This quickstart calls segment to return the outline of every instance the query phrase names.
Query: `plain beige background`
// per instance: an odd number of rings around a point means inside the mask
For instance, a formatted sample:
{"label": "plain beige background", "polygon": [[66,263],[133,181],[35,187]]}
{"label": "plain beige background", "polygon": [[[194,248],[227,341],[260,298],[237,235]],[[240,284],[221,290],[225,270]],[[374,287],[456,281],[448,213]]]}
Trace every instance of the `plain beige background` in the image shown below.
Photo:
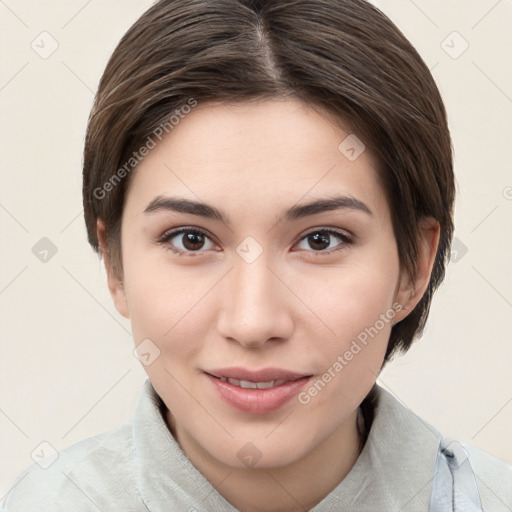
{"label": "plain beige background", "polygon": [[[130,421],[146,374],[134,354],[129,324],[113,309],[100,262],[87,244],[81,206],[81,162],[84,133],[94,93],[108,58],[123,33],[152,2],[145,0],[58,0],[39,2],[34,0],[0,1],[2,64],[0,69],[1,165],[0,223],[2,238],[0,281],[1,335],[0,380],[0,500],[23,468],[33,462],[31,456],[50,444],[58,451],[75,442]],[[444,433],[512,462],[512,337],[510,333],[512,316],[512,71],[509,59],[512,51],[512,0],[381,0],[377,3],[410,39],[433,72],[447,106],[453,138],[459,192],[456,209],[456,240],[446,280],[435,298],[425,335],[407,355],[393,362],[382,374],[379,382],[413,410]]]}

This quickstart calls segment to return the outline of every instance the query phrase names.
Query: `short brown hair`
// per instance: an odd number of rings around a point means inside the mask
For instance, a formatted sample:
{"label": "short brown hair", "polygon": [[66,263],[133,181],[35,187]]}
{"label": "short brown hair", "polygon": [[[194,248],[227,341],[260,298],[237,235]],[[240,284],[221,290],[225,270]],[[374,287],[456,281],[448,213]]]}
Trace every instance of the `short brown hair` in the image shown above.
{"label": "short brown hair", "polygon": [[398,351],[406,351],[423,330],[433,294],[443,279],[453,233],[453,206],[455,191],[451,142],[444,105],[431,73],[415,49],[397,27],[377,8],[364,0],[161,0],[149,9],[125,34],[112,55],[102,76],[89,121],[84,149],[83,182],[84,215],[90,244],[99,252],[96,223],[99,218],[106,224],[110,258],[115,272],[122,276],[120,230],[126,188],[136,163],[132,156],[159,127],[191,100],[236,102],[292,96],[331,113],[360,137],[379,161],[379,176],[389,203],[401,266],[413,278],[415,274],[419,239],[418,220],[429,215],[440,223],[440,241],[428,288],[414,310],[392,328],[385,361]]}

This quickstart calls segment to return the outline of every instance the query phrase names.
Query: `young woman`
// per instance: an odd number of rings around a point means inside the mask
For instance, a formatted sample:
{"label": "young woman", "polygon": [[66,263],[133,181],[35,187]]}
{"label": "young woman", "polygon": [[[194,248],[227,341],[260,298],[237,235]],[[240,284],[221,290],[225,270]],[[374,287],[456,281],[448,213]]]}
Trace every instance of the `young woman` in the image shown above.
{"label": "young woman", "polygon": [[45,470],[35,464],[20,475],[5,503],[6,511],[243,511],[247,512],[338,511],[512,511],[512,468],[484,452],[447,439],[375,383],[380,371],[393,356],[408,349],[424,328],[434,292],[443,279],[453,231],[454,179],[450,136],[443,101],[428,69],[409,42],[386,16],[364,0],[161,0],[151,7],[127,32],[107,64],[90,118],[84,152],[83,187],[85,219],[90,243],[104,258],[110,291],[119,313],[130,319],[137,353],[148,375],[132,422],[62,450],[57,461]]}

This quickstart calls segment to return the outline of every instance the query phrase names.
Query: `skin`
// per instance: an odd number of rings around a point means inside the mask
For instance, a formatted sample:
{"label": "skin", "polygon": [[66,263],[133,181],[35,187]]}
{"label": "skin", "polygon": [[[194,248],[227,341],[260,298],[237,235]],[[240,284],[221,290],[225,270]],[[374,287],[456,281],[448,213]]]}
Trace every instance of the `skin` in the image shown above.
{"label": "skin", "polygon": [[[373,386],[382,365],[392,323],[400,321],[414,308],[427,287],[439,240],[439,224],[432,219],[422,219],[420,226],[422,235],[416,280],[411,282],[400,268],[388,203],[376,176],[376,162],[368,149],[352,162],[337,149],[348,134],[320,111],[295,100],[280,99],[228,105],[216,103],[200,104],[143,160],[132,177],[122,218],[123,277],[114,275],[110,266],[103,223],[98,220],[98,233],[105,260],[110,290],[118,312],[131,320],[135,345],[148,338],[160,349],[160,356],[144,369],[167,407],[166,423],[190,460],[231,504],[244,511],[297,511],[311,508],[320,501],[349,473],[358,456],[357,408]],[[394,303],[401,306],[395,317],[306,405],[293,399],[275,412],[256,416],[238,410],[220,400],[202,370],[233,366],[257,369],[274,366],[320,378],[366,327],[372,326]],[[340,209],[286,222],[281,219],[286,209],[331,195],[335,192],[356,198],[368,206],[373,215],[350,209]],[[219,220],[162,210],[143,213],[150,202],[159,195],[174,196],[205,202],[225,211],[232,223],[228,226]],[[209,234],[191,246],[181,234],[161,244],[157,240],[171,229],[185,226],[200,228]],[[235,249],[250,235],[264,251],[250,264],[238,255]],[[351,234],[351,245],[330,234],[324,246],[305,236],[323,227]],[[246,467],[236,454],[248,441],[256,446],[262,458],[252,467]],[[178,256],[171,248],[194,254]]]}

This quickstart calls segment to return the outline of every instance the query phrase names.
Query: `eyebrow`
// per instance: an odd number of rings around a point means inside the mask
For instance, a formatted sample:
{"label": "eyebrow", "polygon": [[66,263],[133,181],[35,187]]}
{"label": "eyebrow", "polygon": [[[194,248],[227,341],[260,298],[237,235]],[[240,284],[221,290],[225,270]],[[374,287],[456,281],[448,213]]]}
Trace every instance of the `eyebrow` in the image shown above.
{"label": "eyebrow", "polygon": [[[347,209],[350,210],[360,211],[370,216],[374,215],[367,205],[361,201],[351,196],[338,195],[313,201],[309,203],[301,205],[295,205],[285,212],[283,218],[284,222],[288,222],[298,219],[330,211]],[[164,196],[159,195],[152,200],[145,209],[143,213],[147,214],[162,210],[195,215],[221,221],[226,225],[230,225],[229,216],[224,211],[208,204],[183,198]]]}

